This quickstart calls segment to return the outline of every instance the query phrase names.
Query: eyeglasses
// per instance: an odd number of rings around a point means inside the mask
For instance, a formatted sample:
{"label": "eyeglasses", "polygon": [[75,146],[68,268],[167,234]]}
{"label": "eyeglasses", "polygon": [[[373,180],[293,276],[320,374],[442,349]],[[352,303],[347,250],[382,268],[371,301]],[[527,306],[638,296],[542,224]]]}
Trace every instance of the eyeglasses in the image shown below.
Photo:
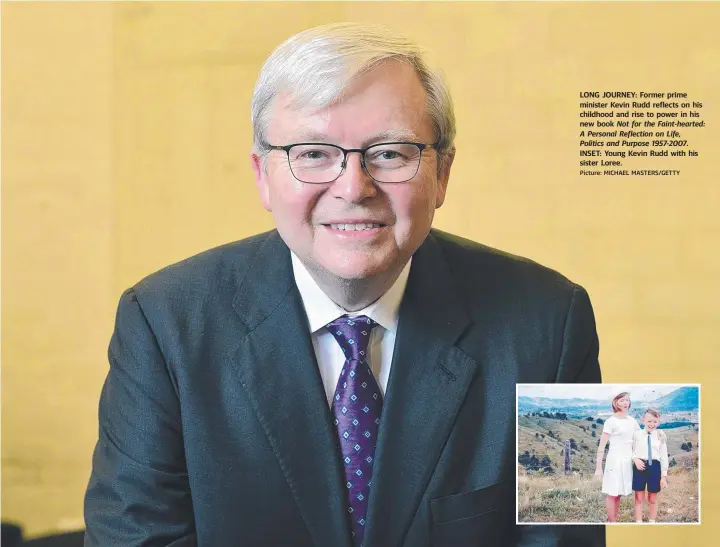
{"label": "eyeglasses", "polygon": [[336,145],[320,143],[300,143],[283,146],[266,145],[270,150],[282,150],[286,152],[290,169],[294,177],[303,183],[320,184],[332,182],[339,178],[347,166],[347,157],[349,153],[358,152],[361,156],[361,165],[371,178],[380,183],[406,183],[415,177],[419,169],[423,150],[427,148],[437,149],[437,143],[431,144],[408,142],[389,142],[376,144],[362,149],[345,149]]}

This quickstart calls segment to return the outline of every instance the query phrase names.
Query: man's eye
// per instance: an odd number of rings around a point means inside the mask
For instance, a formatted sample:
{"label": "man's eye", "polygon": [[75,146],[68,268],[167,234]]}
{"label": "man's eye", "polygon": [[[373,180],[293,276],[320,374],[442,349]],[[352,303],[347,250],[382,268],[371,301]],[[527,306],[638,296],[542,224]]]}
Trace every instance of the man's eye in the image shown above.
{"label": "man's eye", "polygon": [[398,159],[404,157],[398,151],[387,149],[389,150],[380,150],[373,154],[373,160],[393,160]]}
{"label": "man's eye", "polygon": [[312,159],[322,159],[326,157],[326,153],[322,151],[318,150],[308,150],[301,153],[298,158],[314,160]]}

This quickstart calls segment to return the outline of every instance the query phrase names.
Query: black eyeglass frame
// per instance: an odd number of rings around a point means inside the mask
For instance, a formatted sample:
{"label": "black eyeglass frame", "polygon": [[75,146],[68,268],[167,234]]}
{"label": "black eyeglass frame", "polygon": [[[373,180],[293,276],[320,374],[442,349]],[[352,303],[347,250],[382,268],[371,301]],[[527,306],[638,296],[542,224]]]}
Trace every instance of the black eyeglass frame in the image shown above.
{"label": "black eyeglass frame", "polygon": [[[263,143],[265,148],[269,150],[281,150],[286,152],[289,167],[292,175],[299,181],[305,184],[328,184],[336,181],[344,172],[347,166],[347,155],[354,152],[361,154],[361,165],[363,169],[373,180],[382,184],[401,184],[409,182],[416,176],[419,171],[422,159],[422,152],[426,149],[434,149],[438,151],[439,141],[431,144],[421,143],[409,141],[392,141],[373,144],[364,148],[356,149],[346,149],[337,145],[327,143],[309,142],[304,142],[281,146],[273,145],[267,143]],[[388,182],[378,180],[371,174],[366,165],[365,158],[365,153],[372,148],[385,145],[399,145],[397,144],[414,145],[419,149],[419,156],[417,168],[412,176],[402,181]],[[309,146],[307,145],[329,146],[343,151],[343,158],[340,172],[334,179],[324,182],[310,182],[304,181],[295,175],[290,162],[289,151],[296,146]]]}

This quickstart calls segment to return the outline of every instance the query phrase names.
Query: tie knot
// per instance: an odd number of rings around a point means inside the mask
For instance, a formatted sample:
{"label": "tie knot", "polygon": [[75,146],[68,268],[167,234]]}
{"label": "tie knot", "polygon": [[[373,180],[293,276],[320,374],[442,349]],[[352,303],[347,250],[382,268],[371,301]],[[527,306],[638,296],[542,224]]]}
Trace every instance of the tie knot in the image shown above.
{"label": "tie knot", "polygon": [[345,354],[346,359],[363,360],[367,359],[367,349],[369,341],[370,333],[377,323],[368,317],[364,316],[360,316],[350,317],[345,315],[326,325],[326,327],[336,340]]}

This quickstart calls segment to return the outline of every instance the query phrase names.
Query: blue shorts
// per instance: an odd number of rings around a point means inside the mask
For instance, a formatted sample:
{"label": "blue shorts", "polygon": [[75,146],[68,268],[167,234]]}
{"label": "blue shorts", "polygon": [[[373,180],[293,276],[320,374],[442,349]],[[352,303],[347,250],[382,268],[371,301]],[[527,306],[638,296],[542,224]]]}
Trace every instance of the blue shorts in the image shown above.
{"label": "blue shorts", "polygon": [[645,491],[646,487],[649,493],[658,493],[661,489],[660,485],[661,479],[661,463],[657,460],[653,460],[650,466],[646,460],[642,460],[645,462],[645,469],[641,472],[633,463],[633,476],[632,487],[634,491]]}

